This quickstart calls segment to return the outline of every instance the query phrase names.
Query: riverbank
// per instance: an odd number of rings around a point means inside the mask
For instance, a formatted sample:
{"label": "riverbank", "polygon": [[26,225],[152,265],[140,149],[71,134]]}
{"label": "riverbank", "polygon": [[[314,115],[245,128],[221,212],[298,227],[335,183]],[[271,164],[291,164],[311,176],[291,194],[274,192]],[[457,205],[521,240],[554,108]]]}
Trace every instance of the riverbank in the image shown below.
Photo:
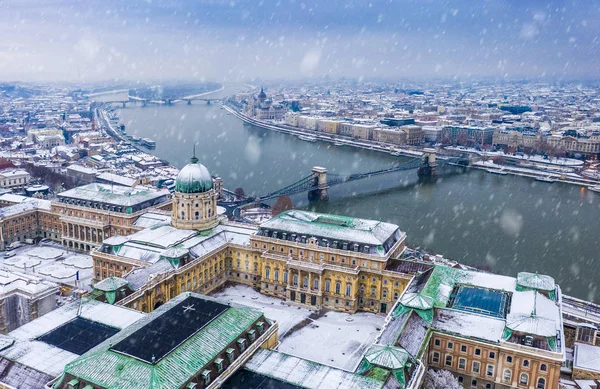
{"label": "riverbank", "polygon": [[[493,152],[489,157],[504,157],[517,160],[521,163],[531,163],[532,167],[524,167],[501,164],[495,164],[490,161],[475,161],[471,164],[472,168],[484,170],[489,173],[500,171],[507,174],[542,180],[565,183],[567,184],[589,186],[598,185],[599,181],[583,177],[577,174],[574,169],[583,165],[583,163],[562,163],[558,160],[555,162],[536,159],[513,158]],[[396,145],[386,144],[364,140],[358,141],[354,139],[326,134],[302,131],[282,123],[274,124],[262,122],[244,115],[232,107],[224,103],[222,108],[245,123],[265,129],[284,133],[307,139],[313,138],[318,141],[331,143],[337,146],[347,146],[387,153],[391,155],[400,155],[410,157],[420,157],[423,153],[418,150],[404,148]],[[468,150],[451,148],[448,150],[473,154]],[[438,154],[438,158],[444,158],[443,154]]]}

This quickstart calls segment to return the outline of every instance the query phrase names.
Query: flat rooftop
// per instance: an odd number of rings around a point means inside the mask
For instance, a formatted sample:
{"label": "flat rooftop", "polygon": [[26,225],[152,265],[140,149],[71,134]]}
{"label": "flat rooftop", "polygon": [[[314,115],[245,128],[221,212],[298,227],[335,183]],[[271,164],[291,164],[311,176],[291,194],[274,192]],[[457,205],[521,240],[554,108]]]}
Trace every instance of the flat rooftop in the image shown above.
{"label": "flat rooftop", "polygon": [[130,356],[148,363],[155,364],[193,335],[200,331],[209,323],[230,307],[214,301],[189,296],[157,318],[136,331],[113,346],[111,350]]}
{"label": "flat rooftop", "polygon": [[48,344],[53,345],[59,348],[73,353],[79,355],[83,354],[89,350],[115,334],[120,330],[117,328],[113,327],[78,316],[72,320],[37,338],[38,340]]}
{"label": "flat rooftop", "polygon": [[168,190],[158,190],[150,187],[140,186],[134,188],[118,185],[114,185],[98,183],[93,183],[68,190],[57,195],[59,202],[82,206],[90,206],[94,203],[100,203],[118,208],[125,207],[121,212],[126,212],[126,207],[133,207],[148,203],[151,205],[159,204],[167,200],[169,194]]}
{"label": "flat rooftop", "polygon": [[497,318],[504,318],[506,317],[510,295],[505,292],[461,285],[456,287],[449,303],[451,308],[463,311],[476,313]]}
{"label": "flat rooftop", "polygon": [[[342,249],[342,243],[351,243],[369,247],[369,249],[384,255],[403,234],[397,225],[380,221],[355,218],[344,216],[311,212],[299,210],[292,210],[280,214],[261,224],[258,234],[271,237],[274,233],[288,233],[286,238],[290,238],[293,233],[299,238],[304,237],[315,237],[319,239],[328,239],[331,246],[335,240],[340,244],[337,248]],[[354,249],[349,245],[348,250]],[[276,238],[283,238],[278,234]]]}

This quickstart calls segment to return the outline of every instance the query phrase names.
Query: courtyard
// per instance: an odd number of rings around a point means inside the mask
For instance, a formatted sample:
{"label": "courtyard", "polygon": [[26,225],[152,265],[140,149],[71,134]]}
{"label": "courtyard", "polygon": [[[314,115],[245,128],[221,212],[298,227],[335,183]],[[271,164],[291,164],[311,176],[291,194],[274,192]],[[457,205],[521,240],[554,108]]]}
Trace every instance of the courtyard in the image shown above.
{"label": "courtyard", "polygon": [[279,337],[280,343],[278,350],[285,353],[349,371],[353,371],[360,361],[362,355],[366,349],[374,340],[384,324],[385,316],[371,313],[360,312],[353,314],[323,310],[316,312],[303,308],[289,305],[282,300],[272,297],[263,295],[246,285],[231,285],[213,294],[214,297],[255,308],[263,311],[266,317],[279,322]]}

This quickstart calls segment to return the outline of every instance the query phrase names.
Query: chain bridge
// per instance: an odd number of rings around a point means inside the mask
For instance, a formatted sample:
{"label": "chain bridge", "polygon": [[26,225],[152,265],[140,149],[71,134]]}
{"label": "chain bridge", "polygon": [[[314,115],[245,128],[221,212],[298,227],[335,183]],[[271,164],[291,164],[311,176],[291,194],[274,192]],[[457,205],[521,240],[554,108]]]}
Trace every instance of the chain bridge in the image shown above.
{"label": "chain bridge", "polygon": [[397,166],[379,170],[361,173],[347,174],[328,173],[326,168],[320,167],[313,167],[311,174],[285,187],[257,198],[258,201],[264,201],[284,195],[290,196],[299,193],[308,192],[308,196],[309,200],[324,200],[328,199],[328,188],[349,182],[377,176],[395,172],[417,169],[419,176],[428,176],[435,175],[437,167],[445,165],[467,166],[471,163],[468,157],[452,157],[436,158],[435,150],[431,149],[425,149],[422,156],[417,157]]}

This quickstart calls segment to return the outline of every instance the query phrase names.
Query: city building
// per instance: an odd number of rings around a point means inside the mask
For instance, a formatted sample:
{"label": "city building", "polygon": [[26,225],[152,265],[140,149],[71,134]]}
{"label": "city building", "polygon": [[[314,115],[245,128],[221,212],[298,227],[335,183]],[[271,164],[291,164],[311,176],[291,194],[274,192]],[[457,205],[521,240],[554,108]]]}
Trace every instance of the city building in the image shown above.
{"label": "city building", "polygon": [[46,314],[56,308],[56,294],[59,288],[57,284],[33,275],[29,275],[14,271],[0,270],[0,333],[4,334],[13,330],[33,320]]}
{"label": "city building", "polygon": [[144,317],[143,313],[85,298],[68,303],[36,319],[5,335],[0,335],[0,388],[38,389],[43,388],[52,388],[57,378],[63,374],[65,366],[120,331]]}
{"label": "city building", "polygon": [[561,291],[550,276],[521,272],[516,278],[442,266],[436,266],[414,278],[391,312],[376,342],[378,345],[400,348],[408,354],[406,361],[410,378],[419,377],[419,364],[428,369],[441,369],[451,371],[465,388],[495,389],[500,388],[525,388],[548,389],[558,387],[561,369],[566,354],[561,303]]}
{"label": "city building", "polygon": [[0,171],[0,188],[14,189],[26,187],[29,183],[31,178],[30,174],[24,170],[13,168],[9,168]]}
{"label": "city building", "polygon": [[493,140],[494,128],[492,127],[480,127],[457,125],[447,125],[442,127],[441,138],[442,143],[462,143],[476,145],[491,145]]}
{"label": "city building", "polygon": [[127,236],[116,236],[104,240],[102,246],[93,252],[95,278],[99,281],[109,277],[124,277],[136,292],[124,299],[121,303],[132,308],[148,312],[183,292],[194,291],[209,293],[227,281],[251,285],[259,289],[263,293],[279,297],[291,303],[314,308],[325,307],[342,311],[354,312],[361,310],[387,313],[412,276],[404,272],[392,270],[396,267],[395,258],[402,257],[406,235],[395,225],[383,222],[295,210],[282,213],[257,227],[227,222],[214,213],[216,193],[212,186],[209,172],[194,157],[191,163],[182,169],[177,178],[170,225],[165,224],[143,230]]}
{"label": "city building", "polygon": [[528,148],[532,150],[537,150],[541,147],[542,139],[541,134],[534,130],[523,131],[519,131],[508,129],[498,129],[494,131],[492,145],[498,147],[503,147],[513,151],[521,147]]}
{"label": "city building", "polygon": [[252,96],[249,100],[245,100],[244,110],[244,114],[258,120],[274,120],[279,121],[283,120],[287,109],[281,104],[277,103],[273,103],[271,99],[268,99],[266,94],[262,88],[256,97]]}
{"label": "city building", "polygon": [[216,388],[247,361],[258,349],[275,347],[278,342],[277,323],[269,320],[259,311],[249,308],[227,305],[209,297],[191,293],[183,293],[139,320],[104,340],[92,349],[66,364],[64,372],[52,387],[57,389],[90,388],[104,389],[115,388],[197,389]]}

